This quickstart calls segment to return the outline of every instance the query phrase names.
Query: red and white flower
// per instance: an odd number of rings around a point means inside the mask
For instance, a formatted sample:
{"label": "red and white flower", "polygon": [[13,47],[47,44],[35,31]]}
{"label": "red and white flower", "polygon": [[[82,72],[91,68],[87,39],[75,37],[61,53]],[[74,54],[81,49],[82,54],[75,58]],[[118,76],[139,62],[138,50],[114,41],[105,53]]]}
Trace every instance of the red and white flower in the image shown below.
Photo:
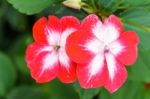
{"label": "red and white flower", "polygon": [[66,50],[71,59],[78,63],[77,70],[77,76],[79,80],[81,87],[86,88],[96,88],[102,86],[104,86],[108,91],[112,93],[116,91],[125,81],[127,77],[127,72],[124,65],[132,65],[135,61],[137,57],[137,49],[138,41],[139,43],[138,37],[135,32],[131,31],[124,31],[122,24],[116,16],[112,15],[108,18],[103,21],[105,22],[101,22],[97,16],[92,14],[92,15],[87,16],[83,21],[79,30],[73,33],[68,37],[66,45]]}
{"label": "red and white flower", "polygon": [[30,45],[27,49],[26,54],[26,58],[27,64],[31,72],[32,77],[38,82],[40,83],[47,82],[52,80],[56,77],[58,77],[62,82],[67,83],[71,83],[75,81],[76,79],[76,64],[70,60],[70,59],[66,53],[65,49],[66,39],[71,33],[77,30],[80,24],[79,20],[72,16],[66,16],[60,19],[60,21],[57,17],[53,16],[50,16],[49,15],[48,20],[44,17],[41,18],[34,24],[33,29],[33,36],[35,40],[35,42]]}

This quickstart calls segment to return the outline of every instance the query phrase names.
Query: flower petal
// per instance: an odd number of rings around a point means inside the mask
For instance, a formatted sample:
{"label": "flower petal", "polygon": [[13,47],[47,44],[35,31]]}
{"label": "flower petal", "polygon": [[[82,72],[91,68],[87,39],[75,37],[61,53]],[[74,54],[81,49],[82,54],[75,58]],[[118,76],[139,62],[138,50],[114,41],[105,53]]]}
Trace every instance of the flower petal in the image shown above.
{"label": "flower petal", "polygon": [[106,80],[108,76],[107,74],[108,74],[105,60],[103,55],[101,54],[96,55],[88,64],[85,64],[77,66],[77,74],[79,82],[82,88],[96,88],[104,85]]}
{"label": "flower petal", "polygon": [[54,49],[50,46],[45,45],[41,44],[38,44],[34,42],[35,43],[30,44],[27,49],[26,51],[26,55],[25,56],[27,64],[28,64],[32,63],[39,54],[44,51],[48,52],[53,50]]}
{"label": "flower petal", "polygon": [[81,27],[80,29],[88,32],[92,32],[92,30],[97,23],[100,25],[103,23],[99,20],[98,16],[97,16],[93,14],[90,14],[92,15],[88,15],[82,22]]}
{"label": "flower petal", "polygon": [[124,32],[124,29],[122,24],[118,17],[114,15],[110,15],[104,22],[105,25],[110,25],[114,26],[115,29],[120,33]]}
{"label": "flower petal", "polygon": [[[139,41],[138,37],[135,32],[129,31],[128,32],[122,33],[122,34],[119,39],[111,44],[111,46],[113,46],[112,50],[113,48],[112,52],[117,58],[120,62],[126,65],[132,65],[136,61],[138,53],[137,48],[138,43]],[[120,50],[116,51],[117,48],[118,50],[120,45]],[[119,45],[116,44],[118,43]]]}
{"label": "flower petal", "polygon": [[66,43],[66,40],[70,34],[71,34],[75,31],[77,30],[74,28],[69,28],[64,31],[62,33],[60,40],[60,45],[61,47],[65,47]]}
{"label": "flower petal", "polygon": [[47,19],[44,17],[41,18],[34,24],[33,29],[33,36],[36,42],[45,43],[47,42],[45,31],[45,27],[47,23]]}
{"label": "flower petal", "polygon": [[62,31],[66,31],[64,30],[69,29],[71,28],[77,30],[78,29],[80,25],[80,21],[75,17],[71,16],[64,16],[66,17],[62,17],[60,21],[62,26]]}
{"label": "flower petal", "polygon": [[75,81],[76,79],[76,63],[72,62],[68,56],[67,55],[65,51],[65,49],[61,48],[59,51],[59,60],[60,66],[58,74],[58,77],[62,82],[67,83],[71,83]]}
{"label": "flower petal", "polygon": [[107,64],[108,72],[109,76],[107,81],[105,85],[105,88],[111,93],[112,93],[118,90],[122,85],[125,81],[127,77],[127,72],[124,66],[122,65],[124,64],[119,63],[111,53],[106,53],[105,55]]}
{"label": "flower petal", "polygon": [[58,69],[59,64],[58,63],[58,58],[57,54],[53,51],[52,47],[48,46],[41,45],[34,43],[30,45],[27,50],[26,54],[26,58],[27,64],[31,72],[32,77],[38,82],[41,83],[50,81],[56,77]]}
{"label": "flower petal", "polygon": [[[92,50],[88,49],[86,44],[90,42],[89,41],[93,40],[94,39],[95,39],[92,34],[87,32],[82,31],[79,31],[75,32],[68,37],[66,44],[66,49],[67,53],[72,60],[78,63],[86,63],[92,59],[95,54],[96,53],[92,52]],[[94,45],[93,47],[95,47]]]}
{"label": "flower petal", "polygon": [[47,44],[49,43],[51,45],[57,44],[60,37],[61,29],[60,23],[59,19],[55,16],[50,16],[49,15],[48,20],[44,17],[40,19],[34,24],[33,29],[33,35],[36,42]]}
{"label": "flower petal", "polygon": [[65,47],[67,37],[72,33],[74,32],[79,28],[80,24],[79,20],[76,18],[72,16],[64,16],[66,17],[62,17],[61,20],[62,30],[62,34],[60,40],[60,45],[64,47]]}
{"label": "flower petal", "polygon": [[100,21],[96,21],[94,27],[93,25],[92,31],[97,38],[106,44],[108,44],[112,42],[113,41],[114,41],[119,38],[120,34],[123,30],[123,27],[121,23],[118,18],[113,15],[110,16],[110,17],[105,20],[103,24],[102,25]]}
{"label": "flower petal", "polygon": [[61,29],[60,20],[55,16],[48,16],[48,21],[47,25],[50,30],[54,30],[58,32],[59,33],[61,33]]}
{"label": "flower petal", "polygon": [[57,54],[54,52],[48,53],[50,52],[44,52],[40,54],[36,59],[33,64],[29,64],[32,66],[30,68],[32,77],[39,83],[49,82],[50,81],[54,79],[57,75],[59,67],[58,58]]}
{"label": "flower petal", "polygon": [[58,45],[59,45],[59,43],[61,32],[61,27],[59,19],[55,16],[49,16],[48,18],[48,22],[46,26],[45,25],[45,30],[46,38],[48,42],[49,45],[55,45],[53,46]]}
{"label": "flower petal", "polygon": [[139,39],[137,34],[135,33],[137,32],[132,31],[128,31],[123,33],[122,34],[119,39],[121,43],[125,44],[123,45],[132,46],[137,46],[139,42]]}
{"label": "flower petal", "polygon": [[58,73],[58,77],[61,82],[68,83],[73,83],[76,79],[76,64],[74,62],[70,62],[68,66],[66,65],[60,64],[59,70]]}

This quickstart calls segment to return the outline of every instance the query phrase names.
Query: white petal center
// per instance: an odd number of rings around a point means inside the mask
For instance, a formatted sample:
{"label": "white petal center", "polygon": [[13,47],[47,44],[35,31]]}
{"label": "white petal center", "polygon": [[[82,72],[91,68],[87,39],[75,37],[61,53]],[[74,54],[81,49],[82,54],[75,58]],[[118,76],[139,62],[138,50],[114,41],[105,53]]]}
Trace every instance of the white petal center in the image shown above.
{"label": "white petal center", "polygon": [[58,57],[57,53],[55,53],[54,51],[52,52],[51,53],[46,55],[43,61],[43,70],[45,70],[52,67],[54,65],[58,62]]}
{"label": "white petal center", "polygon": [[64,47],[66,43],[66,40],[69,35],[75,31],[77,30],[74,28],[70,28],[68,29],[67,29],[64,31],[63,32],[60,39],[60,45]]}
{"label": "white petal center", "polygon": [[111,53],[106,53],[105,55],[108,69],[109,75],[112,81],[113,77],[114,79],[116,68],[116,61],[114,57]]}
{"label": "white petal center", "polygon": [[120,42],[116,41],[114,42],[112,42],[109,46],[110,50],[113,54],[114,55],[116,56],[117,55],[123,51],[124,47]]}
{"label": "white petal center", "polygon": [[95,38],[95,39],[88,40],[88,41],[85,45],[86,50],[90,51],[96,54],[101,53],[103,52],[104,48],[104,44],[102,42]]}
{"label": "white petal center", "polygon": [[60,34],[59,32],[54,30],[47,27],[48,28],[45,28],[47,32],[46,31],[47,35],[46,33],[49,45],[59,45],[60,40],[60,36],[61,32]]}
{"label": "white petal center", "polygon": [[112,23],[108,24],[100,24],[100,22],[97,22],[93,28],[92,31],[97,38],[103,42],[103,43],[108,44],[117,39],[119,36],[120,35],[116,27],[111,24]]}
{"label": "white petal center", "polygon": [[70,60],[67,54],[66,53],[65,49],[64,48],[60,48],[59,51],[59,60],[60,64],[63,64],[63,66],[69,67],[70,63]]}
{"label": "white petal center", "polygon": [[95,56],[92,60],[89,65],[90,73],[91,76],[97,74],[99,71],[100,73],[104,65],[104,55],[103,54],[99,54]]}

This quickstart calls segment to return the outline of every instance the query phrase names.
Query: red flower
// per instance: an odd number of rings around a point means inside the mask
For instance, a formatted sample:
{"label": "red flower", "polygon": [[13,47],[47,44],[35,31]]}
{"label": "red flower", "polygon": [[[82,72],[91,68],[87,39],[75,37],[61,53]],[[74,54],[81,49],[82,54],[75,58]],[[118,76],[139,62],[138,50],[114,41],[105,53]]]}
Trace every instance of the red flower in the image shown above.
{"label": "red flower", "polygon": [[127,73],[124,65],[130,65],[134,63],[137,57],[137,49],[138,41],[139,43],[138,37],[135,32],[131,31],[129,31],[125,32],[121,23],[117,17],[113,15],[112,15],[108,18],[102,23],[96,15],[88,15],[83,21],[79,30],[73,33],[69,36],[67,40],[66,47],[67,52],[71,59],[78,63],[79,63],[77,67],[77,76],[79,80],[81,87],[86,88],[96,88],[100,86],[104,86],[108,91],[112,93],[116,91],[125,81],[127,76]]}
{"label": "red flower", "polygon": [[76,64],[70,60],[70,59],[67,55],[65,50],[66,38],[73,32],[77,30],[80,24],[80,22],[75,17],[71,16],[66,16],[60,19],[60,20],[56,17],[54,16],[50,16],[49,15],[48,20],[44,17],[38,20],[33,27],[33,36],[35,40],[35,42],[30,45],[27,49],[26,54],[26,58],[27,64],[31,72],[32,77],[38,82],[40,83],[47,82],[52,80],[57,76],[62,82],[67,83],[71,83],[75,81],[76,79]]}

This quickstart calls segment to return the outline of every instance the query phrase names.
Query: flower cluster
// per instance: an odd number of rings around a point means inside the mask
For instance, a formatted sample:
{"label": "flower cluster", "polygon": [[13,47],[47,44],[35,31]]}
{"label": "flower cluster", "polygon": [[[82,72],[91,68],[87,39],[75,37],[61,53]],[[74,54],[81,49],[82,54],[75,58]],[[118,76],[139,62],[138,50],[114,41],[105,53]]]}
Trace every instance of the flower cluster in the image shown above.
{"label": "flower cluster", "polygon": [[134,31],[125,31],[122,24],[116,16],[112,15],[110,16],[102,22],[96,15],[92,14],[84,19],[81,24],[78,19],[72,16],[66,16],[59,19],[55,16],[48,16],[48,20],[44,17],[38,20],[33,27],[33,35],[35,42],[30,45],[27,49],[26,54],[26,59],[29,70],[30,69],[32,77],[39,83],[48,82],[52,80],[56,77],[62,82],[67,83],[73,83],[77,78],[82,88],[96,88],[102,86],[104,86],[108,91],[112,93],[116,91],[125,81],[127,77],[127,72],[125,68],[126,65],[132,65],[135,61],[137,57],[137,46],[139,41],[138,37]]}

